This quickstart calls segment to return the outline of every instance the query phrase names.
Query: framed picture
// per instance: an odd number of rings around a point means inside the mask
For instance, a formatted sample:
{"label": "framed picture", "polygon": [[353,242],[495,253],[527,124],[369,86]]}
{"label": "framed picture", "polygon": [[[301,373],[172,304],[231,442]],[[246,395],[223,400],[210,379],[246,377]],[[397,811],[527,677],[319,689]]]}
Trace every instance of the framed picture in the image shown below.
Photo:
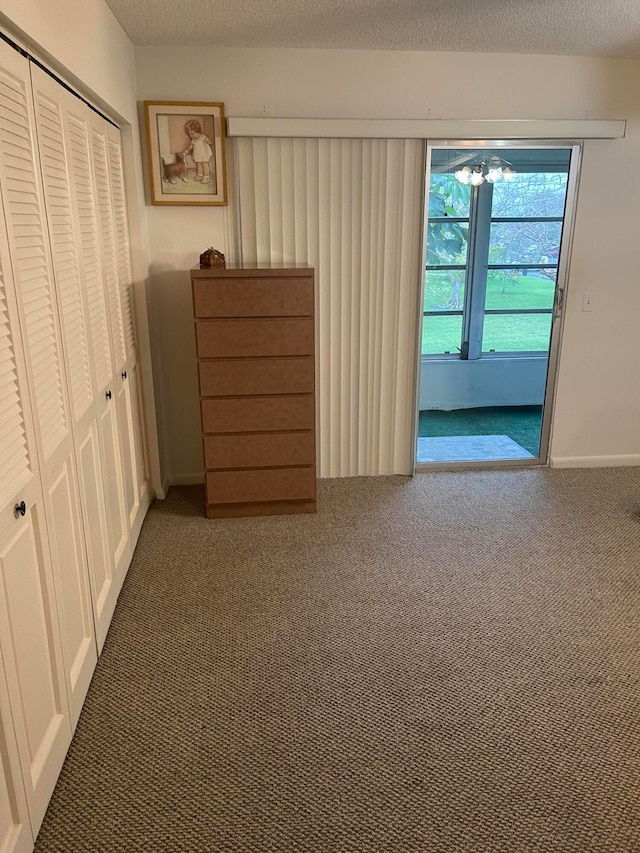
{"label": "framed picture", "polygon": [[224,105],[219,103],[160,101],[144,101],[145,112],[151,200],[153,205],[227,205],[227,185],[226,178]]}

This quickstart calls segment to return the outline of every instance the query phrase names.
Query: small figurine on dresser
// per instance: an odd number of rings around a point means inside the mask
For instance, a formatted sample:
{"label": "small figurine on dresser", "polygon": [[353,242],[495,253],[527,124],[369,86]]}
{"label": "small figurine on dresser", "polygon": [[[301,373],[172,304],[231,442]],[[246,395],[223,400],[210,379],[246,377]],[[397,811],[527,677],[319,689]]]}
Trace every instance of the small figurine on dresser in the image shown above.
{"label": "small figurine on dresser", "polygon": [[225,267],[225,257],[222,252],[221,252],[210,247],[200,255],[199,263],[201,267]]}

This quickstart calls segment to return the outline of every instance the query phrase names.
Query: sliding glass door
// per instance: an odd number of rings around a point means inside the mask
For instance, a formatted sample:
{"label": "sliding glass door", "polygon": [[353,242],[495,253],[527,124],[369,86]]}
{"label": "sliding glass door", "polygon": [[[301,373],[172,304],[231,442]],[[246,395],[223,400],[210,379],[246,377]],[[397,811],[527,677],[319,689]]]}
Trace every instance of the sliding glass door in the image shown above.
{"label": "sliding glass door", "polygon": [[567,266],[580,146],[572,145],[474,145],[433,145],[428,148],[429,167],[425,243],[425,269],[416,456],[418,466],[442,463],[535,464],[546,461],[550,421],[549,390],[553,382]]}

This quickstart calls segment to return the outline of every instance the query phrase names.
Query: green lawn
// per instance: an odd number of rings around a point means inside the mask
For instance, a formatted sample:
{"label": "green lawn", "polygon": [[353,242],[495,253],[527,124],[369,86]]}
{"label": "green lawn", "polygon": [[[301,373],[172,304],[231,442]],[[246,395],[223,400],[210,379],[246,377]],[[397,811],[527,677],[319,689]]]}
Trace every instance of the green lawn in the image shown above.
{"label": "green lawn", "polygon": [[[510,352],[519,351],[544,351],[548,349],[552,315],[548,314],[528,315],[485,315],[482,351]],[[534,275],[520,275],[490,271],[488,278],[485,308],[490,310],[503,309],[552,308],[555,284],[552,280]],[[424,310],[462,310],[464,297],[464,271],[428,271],[425,289]],[[422,348],[424,354],[456,353],[460,347],[462,323],[462,316],[429,316],[424,318]],[[455,303],[456,285],[460,285],[457,294],[457,307]]]}

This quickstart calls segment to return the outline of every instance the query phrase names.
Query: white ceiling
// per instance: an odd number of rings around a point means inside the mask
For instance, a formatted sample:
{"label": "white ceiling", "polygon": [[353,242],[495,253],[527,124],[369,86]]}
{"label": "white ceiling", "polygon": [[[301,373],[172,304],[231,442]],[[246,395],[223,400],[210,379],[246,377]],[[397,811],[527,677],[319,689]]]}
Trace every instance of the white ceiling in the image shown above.
{"label": "white ceiling", "polygon": [[135,45],[204,45],[234,47],[266,47],[524,53],[640,57],[640,0],[313,0],[191,0],[107,0],[108,4]]}

